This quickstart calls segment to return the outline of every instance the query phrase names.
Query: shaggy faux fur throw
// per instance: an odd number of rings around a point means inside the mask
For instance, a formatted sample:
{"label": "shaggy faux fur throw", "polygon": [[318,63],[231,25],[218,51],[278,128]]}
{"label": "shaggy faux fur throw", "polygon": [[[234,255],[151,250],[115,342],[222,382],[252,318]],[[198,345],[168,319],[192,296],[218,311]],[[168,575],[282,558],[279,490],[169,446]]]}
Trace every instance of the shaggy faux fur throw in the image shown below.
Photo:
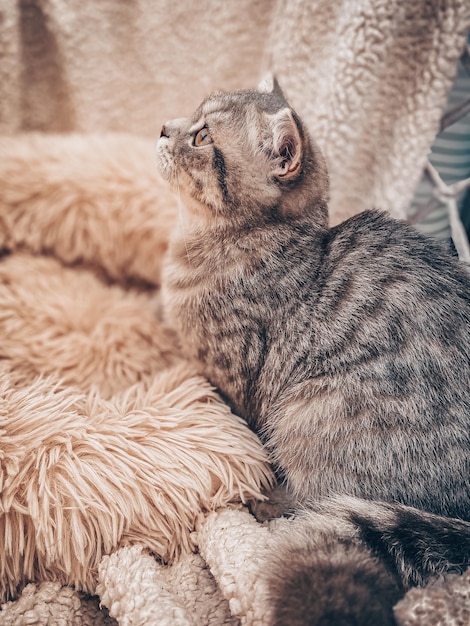
{"label": "shaggy faux fur throw", "polygon": [[[158,291],[160,262],[176,212],[174,201],[155,174],[151,144],[129,136],[24,136],[0,139],[0,510],[0,625],[112,625],[209,626],[268,625],[271,610],[264,576],[280,566],[274,557],[286,536],[302,538],[302,518],[258,524],[242,505],[249,497],[258,497],[273,478],[264,452],[255,435],[229,410],[209,384],[183,360],[172,334],[160,321]],[[429,588],[412,590],[395,609],[401,626],[470,623],[470,580],[468,575]]]}
{"label": "shaggy faux fur throw", "polygon": [[181,359],[174,337],[159,321],[158,296],[159,265],[172,219],[164,210],[165,196],[153,169],[154,163],[144,142],[122,137],[96,138],[47,138],[28,137],[0,142],[0,247],[4,253],[0,263],[0,491],[0,596],[3,601],[16,597],[26,582],[57,581],[88,592],[95,592],[101,558],[121,546],[136,544],[164,564],[193,551],[191,536],[198,515],[256,495],[271,482],[271,472],[259,442],[242,421],[233,415],[206,381]]}
{"label": "shaggy faux fur throw", "polygon": [[274,71],[287,94],[304,119],[326,155],[332,182],[331,215],[334,222],[367,208],[382,208],[404,218],[434,139],[470,22],[470,3],[466,0],[356,0],[344,2],[328,0],[224,0],[177,0],[66,0],[2,0],[0,7],[0,133],[16,133],[22,130],[106,132],[123,131],[154,138],[167,119],[189,115],[206,95],[214,89],[245,88],[256,85],[264,71]]}

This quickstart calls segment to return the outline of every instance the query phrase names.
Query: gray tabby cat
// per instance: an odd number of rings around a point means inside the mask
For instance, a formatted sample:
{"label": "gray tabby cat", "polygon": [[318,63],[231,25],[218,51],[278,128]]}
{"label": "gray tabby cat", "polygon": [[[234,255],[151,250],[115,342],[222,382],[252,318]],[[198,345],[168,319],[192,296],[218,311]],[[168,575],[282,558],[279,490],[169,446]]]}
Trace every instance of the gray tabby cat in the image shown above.
{"label": "gray tabby cat", "polygon": [[[273,577],[272,586],[277,624],[395,623],[391,607],[409,585],[425,583],[434,573],[463,570],[470,563],[470,523],[439,517],[470,518],[470,276],[466,268],[417,231],[379,211],[366,211],[331,229],[328,225],[328,177],[323,157],[275,81],[253,90],[214,94],[205,100],[191,118],[175,120],[164,125],[157,149],[160,172],[179,190],[186,212],[171,241],[164,274],[164,300],[168,319],[178,331],[184,347],[233,408],[262,438],[294,503],[315,510],[311,527],[303,520],[304,551],[287,545],[283,549],[288,558],[281,578]],[[316,614],[309,617],[307,591],[294,601],[294,589],[309,587],[325,573],[325,562],[343,550],[346,554],[338,561],[353,581],[359,580],[358,563],[365,561],[363,586],[371,592],[346,591],[335,569],[326,587],[336,590],[333,602],[325,590],[312,591]],[[272,502],[291,507],[273,493]],[[318,534],[319,519],[326,520]]]}

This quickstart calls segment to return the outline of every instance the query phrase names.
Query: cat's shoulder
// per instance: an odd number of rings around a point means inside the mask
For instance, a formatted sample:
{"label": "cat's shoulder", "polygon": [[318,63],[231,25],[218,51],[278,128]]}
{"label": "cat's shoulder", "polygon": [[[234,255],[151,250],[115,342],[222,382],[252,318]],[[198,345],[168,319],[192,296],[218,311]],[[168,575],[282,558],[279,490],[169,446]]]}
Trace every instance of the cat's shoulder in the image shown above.
{"label": "cat's shoulder", "polygon": [[404,280],[418,284],[427,282],[435,286],[440,285],[442,289],[457,289],[465,300],[469,299],[470,289],[470,269],[451,253],[449,244],[424,235],[413,226],[393,217],[385,211],[375,210],[366,210],[329,229],[325,258],[325,272],[337,274],[346,271],[355,271],[357,275],[380,280],[385,276],[398,275]]}

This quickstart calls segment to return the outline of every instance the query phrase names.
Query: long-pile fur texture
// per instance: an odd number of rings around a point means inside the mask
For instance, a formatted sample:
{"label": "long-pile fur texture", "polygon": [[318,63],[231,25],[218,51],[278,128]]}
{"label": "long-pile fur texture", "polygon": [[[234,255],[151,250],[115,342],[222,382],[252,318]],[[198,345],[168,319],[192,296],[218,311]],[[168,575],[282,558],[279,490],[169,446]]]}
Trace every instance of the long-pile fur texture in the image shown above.
{"label": "long-pile fur texture", "polygon": [[51,254],[67,265],[83,265],[91,268],[105,278],[127,284],[159,284],[162,254],[166,249],[169,235],[176,215],[174,198],[165,188],[155,170],[152,143],[124,134],[92,135],[71,134],[64,136],[31,133],[14,137],[0,137],[0,207],[0,249],[14,250],[25,249],[36,254],[41,253]]}
{"label": "long-pile fur texture", "polygon": [[189,536],[200,513],[257,496],[271,481],[271,471],[258,440],[221,400],[210,384],[182,359],[174,337],[159,321],[158,300],[146,285],[159,283],[161,257],[174,216],[156,177],[150,176],[151,156],[142,140],[118,137],[32,137],[0,140],[0,212],[0,360],[0,602],[17,597],[26,582],[55,580],[94,593],[96,584],[96,569],[102,557],[122,545],[138,543],[165,563],[194,548]]}
{"label": "long-pile fur texture", "polygon": [[107,285],[86,269],[65,267],[56,259],[19,252],[4,257],[0,265],[0,333],[1,355],[15,371],[16,379],[28,383],[39,374],[56,375],[65,383],[86,391],[97,388],[104,397],[108,397],[181,361],[172,333],[158,321],[154,304],[147,293],[130,293],[117,285]]}
{"label": "long-pile fur texture", "polygon": [[191,549],[190,533],[198,514],[238,499],[253,497],[257,491],[256,483],[270,482],[267,465],[263,476],[264,455],[255,439],[247,436],[242,422],[230,413],[208,384],[184,364],[156,376],[150,385],[138,384],[107,401],[96,392],[85,394],[61,386],[49,378],[40,378],[29,385],[16,387],[7,372],[2,372],[0,395],[2,414],[0,425],[0,443],[2,455],[0,536],[3,548],[0,557],[1,599],[15,596],[18,586],[30,580],[55,580],[94,592],[96,569],[102,556],[129,542],[139,542],[166,562]]}

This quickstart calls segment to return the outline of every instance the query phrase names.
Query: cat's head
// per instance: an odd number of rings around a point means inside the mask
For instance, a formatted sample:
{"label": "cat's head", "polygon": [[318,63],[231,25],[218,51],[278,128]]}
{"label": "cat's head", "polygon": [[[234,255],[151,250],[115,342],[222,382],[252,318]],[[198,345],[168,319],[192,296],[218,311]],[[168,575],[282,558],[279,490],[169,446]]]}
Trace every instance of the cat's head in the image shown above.
{"label": "cat's head", "polygon": [[214,94],[203,101],[192,117],[172,120],[163,126],[157,148],[160,173],[177,188],[190,212],[232,220],[252,222],[265,218],[303,217],[310,215],[322,225],[327,223],[328,177],[324,160],[319,149],[310,139],[300,119],[289,105],[276,80],[268,77],[257,89]]}

